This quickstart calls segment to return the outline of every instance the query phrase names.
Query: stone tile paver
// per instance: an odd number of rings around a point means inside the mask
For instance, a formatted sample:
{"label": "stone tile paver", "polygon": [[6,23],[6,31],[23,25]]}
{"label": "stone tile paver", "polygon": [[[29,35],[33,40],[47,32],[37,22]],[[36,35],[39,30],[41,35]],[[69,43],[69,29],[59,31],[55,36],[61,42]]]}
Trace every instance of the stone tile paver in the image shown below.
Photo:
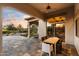
{"label": "stone tile paver", "polygon": [[32,37],[28,39],[27,37],[19,36],[3,36],[3,52],[1,54],[4,56],[29,56],[27,55],[32,56],[36,56],[34,55],[38,56],[36,55],[41,55],[41,52],[37,52],[41,50],[41,47],[40,40],[36,38]]}

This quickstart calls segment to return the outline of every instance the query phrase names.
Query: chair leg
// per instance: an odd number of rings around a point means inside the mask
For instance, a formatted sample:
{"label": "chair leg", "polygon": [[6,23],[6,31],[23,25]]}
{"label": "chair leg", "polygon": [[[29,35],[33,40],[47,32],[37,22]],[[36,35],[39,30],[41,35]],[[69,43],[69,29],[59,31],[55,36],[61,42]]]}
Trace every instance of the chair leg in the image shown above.
{"label": "chair leg", "polygon": [[[49,57],[50,55],[51,57],[51,52],[53,49],[53,45],[50,45]],[[51,51],[51,49],[52,49],[52,50]]]}
{"label": "chair leg", "polygon": [[51,52],[49,52],[49,56],[51,56]]}

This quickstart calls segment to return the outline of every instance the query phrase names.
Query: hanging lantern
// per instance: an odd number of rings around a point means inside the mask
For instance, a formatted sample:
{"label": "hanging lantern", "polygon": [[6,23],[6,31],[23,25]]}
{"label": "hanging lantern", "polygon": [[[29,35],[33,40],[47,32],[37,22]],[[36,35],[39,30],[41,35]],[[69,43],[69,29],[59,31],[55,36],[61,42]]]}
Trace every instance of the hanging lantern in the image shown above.
{"label": "hanging lantern", "polygon": [[50,23],[53,23],[57,21],[53,18],[52,18],[48,19],[49,24]]}

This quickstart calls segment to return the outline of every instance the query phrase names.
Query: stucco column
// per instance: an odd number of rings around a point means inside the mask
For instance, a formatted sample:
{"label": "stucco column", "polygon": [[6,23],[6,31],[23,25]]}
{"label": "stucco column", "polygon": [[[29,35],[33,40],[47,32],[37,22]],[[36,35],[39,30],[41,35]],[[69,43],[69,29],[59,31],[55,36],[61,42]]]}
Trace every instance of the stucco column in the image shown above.
{"label": "stucco column", "polygon": [[71,13],[67,15],[67,20],[65,22],[65,43],[74,45],[74,24],[73,17],[73,13],[72,15]]}
{"label": "stucco column", "polygon": [[30,38],[30,25],[28,21],[28,38]]}
{"label": "stucco column", "polygon": [[40,39],[42,38],[40,37],[46,36],[47,32],[46,27],[46,21],[42,20],[39,20],[38,32],[39,38]]}
{"label": "stucco column", "polygon": [[0,54],[2,51],[2,10],[0,5]]}

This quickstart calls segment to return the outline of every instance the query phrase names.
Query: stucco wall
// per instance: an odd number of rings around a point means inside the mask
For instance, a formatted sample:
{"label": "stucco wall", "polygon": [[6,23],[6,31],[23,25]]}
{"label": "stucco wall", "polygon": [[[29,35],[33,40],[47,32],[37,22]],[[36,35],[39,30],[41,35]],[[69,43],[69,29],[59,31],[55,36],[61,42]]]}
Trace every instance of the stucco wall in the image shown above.
{"label": "stucco wall", "polygon": [[39,27],[38,27],[39,39],[41,39],[41,37],[46,36],[46,21],[42,20],[39,20]]}
{"label": "stucco wall", "polygon": [[[75,4],[75,12],[74,25],[74,44],[77,50],[77,51],[79,55],[79,37],[76,36],[76,29],[75,22],[77,18],[79,18],[79,4]],[[78,19],[78,20],[79,20],[79,19]]]}
{"label": "stucco wall", "polygon": [[74,28],[73,25],[74,27],[73,16],[71,13],[68,13],[65,23],[65,43],[74,45]]}
{"label": "stucco wall", "polygon": [[75,17],[70,13],[68,13],[72,15],[67,15],[67,18],[65,24],[65,43],[69,44],[73,44],[75,47],[79,55],[79,37],[76,36],[76,24],[75,26],[76,21],[75,23],[76,20],[79,16],[79,4],[75,4],[75,8],[74,6],[75,10],[74,13],[75,11]]}

